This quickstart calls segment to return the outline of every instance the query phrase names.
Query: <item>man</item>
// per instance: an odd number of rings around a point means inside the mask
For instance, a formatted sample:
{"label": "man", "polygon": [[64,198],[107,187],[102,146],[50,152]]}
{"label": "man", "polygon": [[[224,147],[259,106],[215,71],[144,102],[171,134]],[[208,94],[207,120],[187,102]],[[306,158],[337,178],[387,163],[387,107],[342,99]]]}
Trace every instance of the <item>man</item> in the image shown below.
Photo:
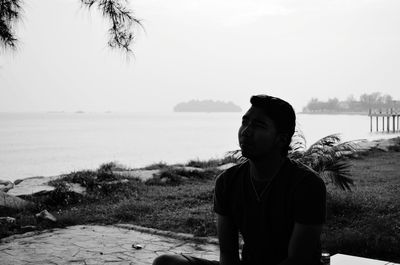
{"label": "man", "polygon": [[[326,191],[324,183],[314,172],[306,167],[287,158],[288,149],[295,129],[295,114],[291,105],[281,99],[265,95],[252,96],[250,101],[252,105],[243,117],[241,126],[238,133],[239,144],[243,155],[248,160],[231,168],[222,173],[216,180],[214,200],[214,210],[217,214],[217,226],[220,249],[220,261],[210,261],[182,255],[165,255],[158,258],[154,261],[153,265],[178,265],[182,264],[203,265],[211,264],[232,265],[240,264],[249,265],[315,265],[320,264],[321,247],[320,242],[320,236],[325,219],[326,207]],[[244,243],[240,259],[239,248],[239,234],[241,234]]]}

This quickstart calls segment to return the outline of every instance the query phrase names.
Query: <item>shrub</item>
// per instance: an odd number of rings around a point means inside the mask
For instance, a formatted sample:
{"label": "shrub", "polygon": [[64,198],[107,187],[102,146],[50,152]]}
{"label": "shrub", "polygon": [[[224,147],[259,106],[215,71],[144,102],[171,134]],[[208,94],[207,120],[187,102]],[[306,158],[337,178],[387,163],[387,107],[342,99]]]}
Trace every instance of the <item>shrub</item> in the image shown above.
{"label": "shrub", "polygon": [[150,179],[145,182],[147,185],[158,185],[165,186],[163,185],[177,186],[189,181],[209,180],[215,178],[218,173],[218,170],[213,170],[211,169],[202,171],[198,170],[187,170],[183,168],[173,168],[169,167],[164,169],[157,175]]}
{"label": "shrub", "polygon": [[146,170],[150,170],[163,169],[167,167],[170,167],[164,162],[158,162],[160,163],[156,163],[145,167],[144,169]]}
{"label": "shrub", "polygon": [[220,159],[212,159],[203,161],[198,159],[196,160],[190,160],[187,164],[186,162],[186,166],[201,168],[212,168],[216,167],[230,163],[237,163],[239,162],[238,158],[233,155],[230,153],[228,153],[224,158]]}

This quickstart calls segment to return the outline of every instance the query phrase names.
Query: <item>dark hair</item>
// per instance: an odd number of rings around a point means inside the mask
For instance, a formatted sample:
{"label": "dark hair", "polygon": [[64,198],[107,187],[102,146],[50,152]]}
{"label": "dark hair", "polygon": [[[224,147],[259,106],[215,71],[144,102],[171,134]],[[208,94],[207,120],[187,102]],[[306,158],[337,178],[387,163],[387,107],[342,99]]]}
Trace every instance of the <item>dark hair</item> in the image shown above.
{"label": "dark hair", "polygon": [[[279,98],[266,95],[256,95],[251,97],[250,102],[253,106],[260,108],[264,111],[267,116],[273,120],[278,130],[278,132],[288,134],[288,140],[287,147],[289,148],[291,138],[295,132],[296,116],[293,107],[287,102]],[[284,152],[287,153],[287,150]]]}

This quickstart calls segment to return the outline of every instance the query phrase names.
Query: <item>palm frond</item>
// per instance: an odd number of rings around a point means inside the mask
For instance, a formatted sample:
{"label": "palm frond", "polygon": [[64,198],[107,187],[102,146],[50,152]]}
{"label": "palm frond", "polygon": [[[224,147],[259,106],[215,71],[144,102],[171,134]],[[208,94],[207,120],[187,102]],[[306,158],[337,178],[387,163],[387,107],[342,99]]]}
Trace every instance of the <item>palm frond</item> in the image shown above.
{"label": "palm frond", "polygon": [[291,140],[291,142],[289,148],[289,153],[293,153],[300,152],[304,151],[306,149],[307,143],[306,139],[302,131],[301,131],[297,129],[294,134]]}
{"label": "palm frond", "polygon": [[325,181],[329,181],[335,185],[343,190],[351,190],[351,186],[353,186],[355,182],[351,179],[350,168],[350,164],[345,161],[337,160],[333,160],[329,162],[324,164],[324,166],[319,169],[319,174]]}
{"label": "palm frond", "polygon": [[317,141],[309,147],[305,153],[305,155],[308,155],[312,153],[320,153],[329,152],[331,147],[332,147],[340,142],[340,138],[339,134],[333,134],[324,137]]}
{"label": "palm frond", "polygon": [[239,163],[243,162],[247,160],[247,158],[245,158],[242,154],[240,149],[236,150],[230,151],[228,151],[225,156],[226,157],[230,157],[237,161],[237,163]]}
{"label": "palm frond", "polygon": [[299,148],[295,151],[289,152],[289,158],[304,164],[306,165],[318,173],[321,178],[332,183],[336,186],[344,190],[350,190],[353,183],[349,169],[351,165],[347,159],[347,156],[351,155],[361,150],[359,143],[361,140],[349,141],[341,143],[341,139],[339,134],[331,134],[317,141],[307,149]]}
{"label": "palm frond", "polygon": [[345,141],[347,142],[340,143],[332,147],[334,151],[336,156],[344,156],[351,155],[360,151],[362,151],[362,148],[360,144],[362,142],[366,140],[364,139],[358,139],[360,140]]}

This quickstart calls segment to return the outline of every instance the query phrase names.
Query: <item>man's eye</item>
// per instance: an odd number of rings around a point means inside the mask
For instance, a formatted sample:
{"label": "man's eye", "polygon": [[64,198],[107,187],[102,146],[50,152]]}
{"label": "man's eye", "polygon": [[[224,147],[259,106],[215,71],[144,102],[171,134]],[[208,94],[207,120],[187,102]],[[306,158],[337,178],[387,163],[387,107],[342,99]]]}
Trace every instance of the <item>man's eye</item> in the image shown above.
{"label": "man's eye", "polygon": [[259,128],[267,128],[268,126],[266,124],[260,123],[256,123],[253,125]]}

